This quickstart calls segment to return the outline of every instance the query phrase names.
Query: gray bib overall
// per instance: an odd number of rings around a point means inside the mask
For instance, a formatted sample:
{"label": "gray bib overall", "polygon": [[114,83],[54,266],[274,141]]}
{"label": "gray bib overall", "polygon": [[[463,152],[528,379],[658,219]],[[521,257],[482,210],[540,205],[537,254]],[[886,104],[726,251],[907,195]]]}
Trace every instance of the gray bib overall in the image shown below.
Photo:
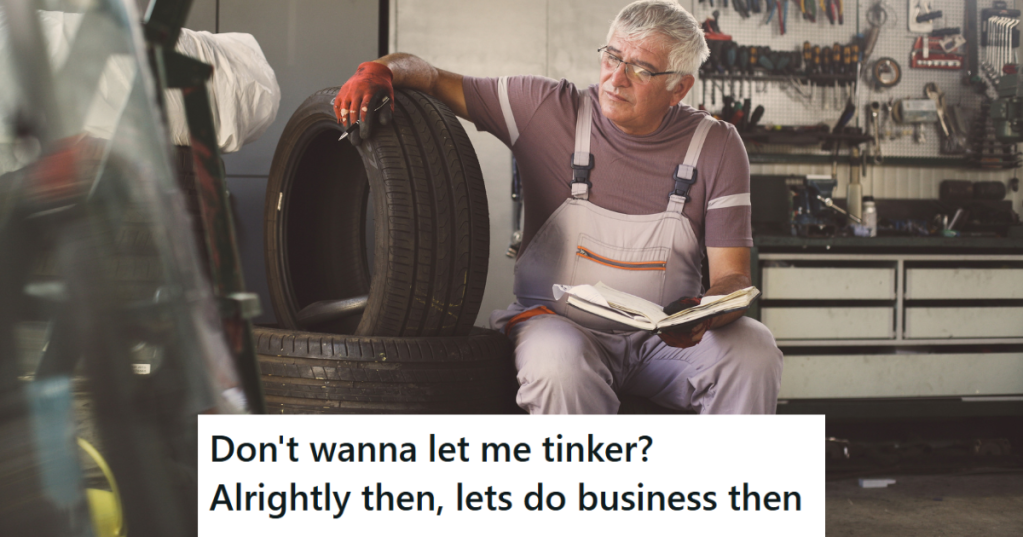
{"label": "gray bib overall", "polygon": [[[541,227],[515,263],[514,304],[491,315],[491,327],[505,332],[513,340],[519,389],[516,404],[532,413],[616,413],[619,393],[637,394],[669,408],[689,408],[708,413],[774,413],[780,381],[783,359],[769,330],[760,323],[745,317],[706,333],[698,346],[682,349],[671,347],[649,332],[629,330],[626,326],[586,313],[553,298],[553,284],[605,284],[663,305],[681,297],[702,296],[700,244],[687,218],[682,215],[689,188],[698,178],[696,166],[708,132],[716,121],[708,117],[699,123],[680,166],[675,171],[675,188],[670,194],[665,212],[649,215],[628,215],[604,209],[589,202],[589,172],[595,162],[589,152],[592,121],[591,94],[581,91],[576,124],[572,193]],[[515,129],[509,106],[504,113],[510,129]]]}
{"label": "gray bib overall", "polygon": [[691,141],[683,162],[676,171],[676,188],[668,197],[666,212],[648,215],[626,215],[599,207],[588,201],[589,188],[588,173],[593,164],[593,158],[589,151],[592,120],[591,98],[584,92],[580,98],[576,126],[572,194],[543,224],[516,262],[514,292],[520,304],[528,307],[542,305],[590,329],[624,329],[622,325],[568,306],[565,298],[555,302],[552,291],[553,284],[594,284],[600,281],[616,289],[647,299],[662,306],[681,297],[693,297],[702,295],[700,246],[691,225],[682,213],[689,188],[697,178],[696,165],[708,132],[715,121],[709,117],[700,122]]}

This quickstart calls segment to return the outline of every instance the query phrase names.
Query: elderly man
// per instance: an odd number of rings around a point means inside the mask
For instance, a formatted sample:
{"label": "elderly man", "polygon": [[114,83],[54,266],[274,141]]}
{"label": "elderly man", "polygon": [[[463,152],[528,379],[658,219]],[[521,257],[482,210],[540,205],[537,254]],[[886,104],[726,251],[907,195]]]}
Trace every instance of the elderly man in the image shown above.
{"label": "elderly man", "polygon": [[[394,85],[414,88],[436,96],[460,116],[500,138],[515,154],[523,182],[525,205],[524,238],[515,267],[514,304],[491,315],[491,325],[513,338],[519,385],[517,404],[531,413],[616,413],[619,393],[637,394],[669,408],[698,410],[702,413],[774,413],[783,359],[768,328],[738,312],[720,316],[683,334],[655,334],[634,330],[573,308],[551,295],[553,284],[603,283],[663,305],[684,297],[727,294],[750,285],[751,236],[748,157],[735,128],[681,103],[696,81],[693,75],[710,53],[695,18],[672,0],[642,0],[626,6],[611,25],[605,46],[599,48],[600,83],[581,89],[569,82],[530,76],[491,79],[467,77],[437,69],[409,54],[394,54],[363,64],[335,98],[335,112],[344,124],[361,118],[371,125],[373,104]],[[703,293],[701,273],[704,247],[712,286]]]}

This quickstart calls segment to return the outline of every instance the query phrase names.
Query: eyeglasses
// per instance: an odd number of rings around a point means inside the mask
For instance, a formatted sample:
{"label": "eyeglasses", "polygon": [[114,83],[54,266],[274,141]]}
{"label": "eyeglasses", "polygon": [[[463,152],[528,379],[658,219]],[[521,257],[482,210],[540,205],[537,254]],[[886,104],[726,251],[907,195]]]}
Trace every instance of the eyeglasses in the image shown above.
{"label": "eyeglasses", "polygon": [[631,80],[640,84],[644,84],[650,81],[653,77],[672,74],[681,74],[676,71],[654,72],[629,62],[624,61],[623,59],[613,54],[608,50],[608,46],[604,46],[597,50],[601,55],[602,66],[607,69],[613,72],[621,65],[625,65],[625,74]]}

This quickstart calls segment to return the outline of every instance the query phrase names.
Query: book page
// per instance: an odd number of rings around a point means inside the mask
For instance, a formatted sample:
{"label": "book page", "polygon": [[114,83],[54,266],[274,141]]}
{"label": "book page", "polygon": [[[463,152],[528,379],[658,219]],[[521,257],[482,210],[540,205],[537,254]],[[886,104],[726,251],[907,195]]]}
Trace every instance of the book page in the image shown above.
{"label": "book page", "polygon": [[613,308],[641,315],[656,324],[667,316],[659,305],[639,297],[616,290],[598,281],[595,287]]}
{"label": "book page", "polygon": [[760,293],[755,287],[749,287],[720,298],[677,313],[665,319],[659,323],[659,327],[668,327],[686,323],[694,320],[713,317],[725,313],[740,310],[749,306]]}
{"label": "book page", "polygon": [[648,324],[655,324],[666,316],[659,305],[644,299],[612,288],[599,281],[596,285],[585,284],[573,286],[555,284],[552,289],[555,300],[560,300],[563,295],[569,295],[569,303],[577,306],[581,303],[588,303],[599,307],[608,313],[591,312],[609,318],[616,314]]}
{"label": "book page", "polygon": [[610,308],[606,308],[586,301],[570,295],[567,301],[569,305],[607,319],[635,328],[646,330],[653,330],[657,327],[643,315],[633,314]]}
{"label": "book page", "polygon": [[607,301],[595,287],[587,284],[572,286],[561,284],[555,284],[552,289],[555,300],[560,300],[563,295],[567,294],[597,305],[610,309],[611,307]]}

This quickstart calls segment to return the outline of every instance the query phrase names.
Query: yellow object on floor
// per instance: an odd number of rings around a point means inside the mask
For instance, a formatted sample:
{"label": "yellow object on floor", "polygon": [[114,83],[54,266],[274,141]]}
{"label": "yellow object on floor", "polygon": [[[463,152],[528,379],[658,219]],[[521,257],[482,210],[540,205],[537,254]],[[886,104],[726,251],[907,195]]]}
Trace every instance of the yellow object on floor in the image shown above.
{"label": "yellow object on floor", "polygon": [[124,537],[126,534],[121,504],[118,489],[111,470],[102,456],[91,444],[81,438],[77,438],[78,446],[89,455],[101,470],[110,485],[111,491],[100,490],[91,488],[86,490],[87,499],[96,537]]}

